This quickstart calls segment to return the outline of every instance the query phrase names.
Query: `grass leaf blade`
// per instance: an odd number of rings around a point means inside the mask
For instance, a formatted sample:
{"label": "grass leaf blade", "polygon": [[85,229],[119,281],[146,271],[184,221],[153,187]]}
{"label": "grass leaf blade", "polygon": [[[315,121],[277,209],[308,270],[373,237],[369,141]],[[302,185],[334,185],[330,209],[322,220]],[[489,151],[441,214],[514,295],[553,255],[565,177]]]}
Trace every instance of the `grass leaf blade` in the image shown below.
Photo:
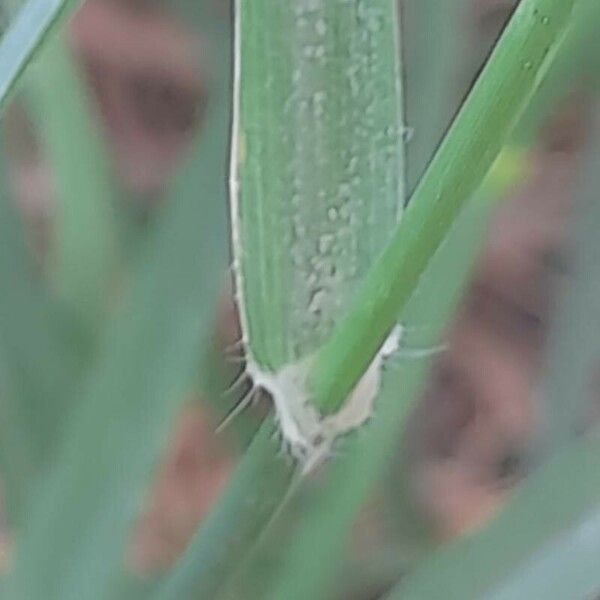
{"label": "grass leaf blade", "polygon": [[277,0],[237,1],[238,112],[233,139],[233,167],[232,214],[239,297],[249,357],[263,370],[272,372],[313,352],[330,333],[339,312],[388,238],[401,212],[404,196],[402,119],[396,8],[393,0],[319,0],[309,3],[282,3]]}
{"label": "grass leaf blade", "polygon": [[26,243],[24,225],[12,201],[6,162],[1,152],[2,182],[0,197],[0,279],[3,283],[0,298],[0,362],[2,397],[2,409],[0,445],[0,459],[7,482],[8,509],[12,524],[22,512],[28,488],[53,455],[62,423],[57,415],[64,415],[69,405],[69,399],[78,381],[86,359],[77,349],[79,333],[65,313],[53,302],[40,278],[36,276],[34,263]]}
{"label": "grass leaf blade", "polygon": [[60,35],[46,45],[35,66],[28,97],[31,113],[41,137],[46,156],[52,169],[57,207],[54,230],[54,261],[55,283],[59,294],[91,335],[96,332],[105,311],[110,284],[115,275],[118,251],[114,208],[120,196],[109,157],[94,111],[93,103],[65,39]]}
{"label": "grass leaf blade", "polygon": [[597,195],[600,188],[600,122],[597,117],[587,163],[581,177],[575,210],[576,220],[572,229],[574,241],[569,262],[569,282],[561,299],[550,336],[546,369],[539,388],[541,425],[534,452],[537,460],[544,458],[569,442],[585,424],[587,415],[591,407],[593,383],[600,351],[600,341],[596,333],[600,328],[600,317],[597,300],[600,295],[600,245],[597,233],[597,225],[600,221],[600,206],[597,201]]}
{"label": "grass leaf blade", "polygon": [[21,8],[0,40],[0,113],[3,112],[11,92],[29,63],[43,44],[46,38],[66,17],[80,2],[80,0],[28,0]]}
{"label": "grass leaf blade", "polygon": [[[351,528],[357,519],[360,510],[385,472],[404,429],[407,419],[425,383],[433,357],[422,359],[402,358],[402,350],[386,365],[382,388],[373,417],[361,430],[340,443],[340,456],[331,464],[322,484],[314,490],[280,560],[283,566],[270,590],[269,600],[280,598],[292,600],[329,598],[332,591],[335,576],[345,557],[345,548]],[[494,168],[480,193],[479,201],[469,206],[456,223],[445,246],[445,252],[436,254],[414,296],[405,309],[402,320],[409,325],[405,343],[409,347],[434,347],[439,344],[442,333],[460,298],[467,282],[494,202],[520,175],[517,171],[509,175]],[[506,151],[505,156],[518,155],[518,150]]]}
{"label": "grass leaf blade", "polygon": [[466,0],[454,0],[450,2],[440,2],[436,0],[403,0],[402,9],[403,33],[402,37],[404,50],[407,141],[407,187],[410,193],[414,188],[446,129],[457,106],[459,89],[456,84],[465,48],[464,38],[466,17],[470,2]]}
{"label": "grass leaf blade", "polygon": [[165,580],[156,594],[152,596],[152,600],[192,600],[196,598],[217,598],[222,589],[226,587],[249,551],[253,548],[268,522],[277,511],[290,489],[294,475],[294,468],[290,461],[278,455],[279,441],[275,435],[274,423],[269,419],[259,430],[234,473],[231,481],[217,505],[196,533],[185,553]]}
{"label": "grass leaf blade", "polygon": [[[600,471],[597,467],[600,456],[600,437],[580,440],[560,452],[529,481],[496,519],[482,531],[441,549],[425,561],[403,581],[385,600],[423,600],[440,597],[450,600],[489,597],[504,584],[510,586],[510,578],[519,566],[535,559],[538,552],[564,535],[570,535],[571,528],[580,526],[582,515],[596,510],[600,502]],[[571,590],[576,590],[579,584],[575,576]],[[592,562],[594,574],[598,576],[597,563]],[[560,573],[568,579],[561,567]]]}
{"label": "grass leaf blade", "polygon": [[[10,589],[15,597],[59,599],[105,599],[124,563],[125,543],[151,469],[165,440],[173,415],[181,403],[201,348],[211,337],[215,306],[226,260],[225,209],[225,184],[226,128],[230,118],[224,83],[213,99],[213,113],[202,133],[202,140],[174,190],[171,204],[147,243],[125,307],[112,323],[97,364],[82,393],[80,409],[69,424],[57,464],[35,498],[19,550]],[[204,190],[205,203],[198,196],[198,190]]]}
{"label": "grass leaf blade", "polygon": [[368,366],[388,335],[435,252],[440,246],[461,209],[480,185],[539,84],[560,44],[570,20],[575,0],[522,0],[515,12],[483,71],[416,189],[403,219],[392,240],[366,277],[343,321],[317,355],[309,380],[311,394],[317,407],[326,413],[335,412],[342,404]]}

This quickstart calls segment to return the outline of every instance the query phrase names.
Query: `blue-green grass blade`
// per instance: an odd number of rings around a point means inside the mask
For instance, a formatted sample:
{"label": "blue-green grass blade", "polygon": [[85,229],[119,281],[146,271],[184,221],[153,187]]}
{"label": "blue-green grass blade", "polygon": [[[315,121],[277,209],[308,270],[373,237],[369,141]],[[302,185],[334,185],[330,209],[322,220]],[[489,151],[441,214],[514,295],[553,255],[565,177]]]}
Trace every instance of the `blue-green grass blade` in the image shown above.
{"label": "blue-green grass blade", "polygon": [[[402,581],[385,600],[429,600],[433,598],[443,598],[447,600],[471,600],[494,597],[495,592],[504,588],[510,590],[512,576],[523,577],[522,571],[538,556],[543,557],[546,548],[550,553],[556,545],[573,538],[586,515],[598,510],[600,503],[600,470],[597,463],[600,458],[600,437],[594,436],[580,440],[559,452],[525,484],[499,516],[482,531],[438,550]],[[584,599],[579,571],[570,560],[564,566],[572,567],[562,572],[561,588],[569,591],[563,598]],[[585,565],[585,576],[588,586],[590,574],[594,577],[595,592],[599,591],[597,561],[590,561],[588,557],[580,566]],[[547,597],[523,594],[500,596],[502,598]],[[533,564],[529,573],[534,576],[537,572]],[[533,589],[547,589],[543,584]],[[559,572],[546,575],[551,579]]]}
{"label": "blue-green grass blade", "polygon": [[115,209],[121,195],[98,118],[98,111],[65,38],[58,36],[45,45],[32,71],[26,97],[29,112],[35,127],[40,136],[43,153],[51,169],[55,207],[50,263],[53,282],[58,294],[91,337],[97,334],[106,312],[114,282],[118,253]]}
{"label": "blue-green grass blade", "polygon": [[260,0],[237,2],[237,116],[233,139],[233,166],[232,213],[238,296],[248,355],[262,370],[273,372],[315,350],[328,337],[348,299],[387,240],[400,215],[404,199],[403,147],[396,3],[392,0],[317,0],[307,3]]}
{"label": "blue-green grass blade", "polygon": [[572,440],[586,425],[587,418],[592,408],[593,389],[600,353],[600,342],[597,333],[600,329],[600,314],[598,310],[600,299],[600,241],[597,234],[597,229],[600,222],[600,205],[597,200],[600,187],[600,121],[596,118],[595,130],[576,196],[575,211],[575,221],[571,228],[572,242],[566,251],[567,277],[568,282],[563,291],[550,335],[545,372],[538,389],[540,425],[534,451],[536,461],[542,460]]}
{"label": "blue-green grass blade", "polygon": [[[47,38],[83,0],[28,0],[20,5],[0,39],[0,114],[4,111],[7,102],[13,89],[20,79],[23,73],[40,48],[44,45]],[[0,8],[6,16],[13,13],[9,9],[16,5],[16,1],[8,3]]]}
{"label": "blue-green grass blade", "polygon": [[407,190],[412,191],[440,141],[458,105],[462,91],[460,87],[462,66],[466,54],[467,16],[471,3],[467,0],[454,0],[447,2],[436,0],[403,0],[402,5],[402,37],[406,108],[407,172]]}
{"label": "blue-green grass blade", "polygon": [[69,317],[51,298],[35,266],[26,241],[26,232],[12,194],[3,147],[1,155],[0,214],[0,279],[2,286],[0,297],[0,431],[0,461],[5,479],[9,518],[12,525],[19,521],[28,490],[54,453],[64,418],[70,407],[70,399],[87,358],[81,346],[82,339]]}
{"label": "blue-green grass blade", "polygon": [[[104,599],[124,567],[126,543],[132,521],[138,511],[152,466],[163,448],[175,412],[182,402],[196,363],[211,336],[216,302],[226,263],[225,194],[227,137],[229,118],[228,87],[223,81],[213,90],[212,107],[191,160],[169,195],[172,199],[145,246],[127,298],[122,309],[111,324],[97,362],[81,392],[79,409],[70,421],[55,466],[32,501],[25,531],[18,544],[15,567],[9,590],[14,598],[43,598],[51,600]],[[226,40],[226,30],[218,33]]]}

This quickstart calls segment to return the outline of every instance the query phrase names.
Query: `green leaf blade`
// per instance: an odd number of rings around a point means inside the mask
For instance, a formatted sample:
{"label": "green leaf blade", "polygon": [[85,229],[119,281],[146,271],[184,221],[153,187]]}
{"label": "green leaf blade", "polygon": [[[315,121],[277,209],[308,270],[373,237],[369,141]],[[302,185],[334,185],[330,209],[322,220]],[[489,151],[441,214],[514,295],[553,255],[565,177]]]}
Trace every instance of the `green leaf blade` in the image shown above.
{"label": "green leaf blade", "polygon": [[0,114],[4,110],[11,93],[26,68],[48,36],[66,17],[79,4],[79,0],[28,0],[21,8],[0,40]]}
{"label": "green leaf blade", "polygon": [[402,4],[403,40],[405,73],[406,121],[408,129],[407,142],[407,185],[409,193],[413,191],[458,106],[460,95],[463,91],[455,84],[467,51],[465,23],[470,4],[469,0],[454,0],[450,2],[440,2],[436,0],[404,0]]}
{"label": "green leaf blade", "polygon": [[65,40],[59,36],[45,47],[33,71],[28,96],[30,112],[37,127],[47,159],[52,169],[56,207],[52,268],[58,294],[91,336],[96,333],[105,314],[110,290],[116,273],[118,255],[115,211],[117,202],[121,197],[106,144],[102,137],[93,100],[84,84],[83,78]]}
{"label": "green leaf blade", "polygon": [[20,520],[29,487],[51,459],[56,449],[64,416],[70,406],[70,397],[80,378],[86,362],[84,353],[78,351],[79,333],[61,307],[56,304],[44,288],[43,281],[37,276],[34,262],[26,243],[25,227],[12,200],[3,151],[0,159],[3,182],[0,194],[0,279],[3,283],[0,298],[0,396],[2,411],[0,445],[0,461],[3,475],[6,479],[7,507],[11,524],[16,525]]}
{"label": "green leaf blade", "polygon": [[576,197],[575,222],[571,228],[574,240],[570,248],[569,264],[570,268],[568,287],[563,290],[549,338],[546,367],[539,388],[540,422],[533,450],[535,461],[543,460],[572,440],[582,428],[586,427],[589,413],[592,403],[592,393],[600,345],[597,333],[600,327],[600,315],[598,309],[598,299],[600,295],[600,246],[597,229],[600,218],[600,205],[597,200],[600,183],[600,121],[597,113],[590,147]]}
{"label": "green leaf blade", "polygon": [[238,3],[238,122],[234,135],[234,194],[233,219],[236,230],[234,242],[238,272],[238,286],[249,353],[262,368],[271,372],[312,352],[330,334],[341,308],[385,243],[399,217],[403,201],[403,136],[395,1],[383,0],[367,3],[356,0],[318,1],[304,5],[261,0]]}
{"label": "green leaf blade", "polygon": [[[600,471],[597,466],[600,455],[600,441],[597,437],[581,440],[562,450],[521,489],[502,513],[482,531],[441,549],[429,557],[390,594],[387,600],[426,600],[437,597],[455,600],[486,598],[504,585],[509,589],[512,575],[535,557],[535,553],[569,533],[572,527],[579,527],[582,516],[596,510],[600,502]],[[597,586],[599,577],[595,568]]]}
{"label": "green leaf blade", "polygon": [[263,533],[266,526],[280,507],[294,480],[294,467],[290,460],[278,455],[279,442],[273,421],[269,420],[259,430],[234,473],[231,481],[218,503],[199,528],[185,553],[164,580],[152,600],[193,600],[197,598],[218,598]]}
{"label": "green leaf blade", "polygon": [[[14,598],[46,598],[54,600],[106,599],[125,566],[125,550],[132,522],[138,512],[151,470],[164,446],[174,415],[182,403],[196,363],[212,336],[216,305],[227,262],[225,199],[227,128],[229,121],[228,86],[222,81],[213,98],[214,107],[194,153],[172,191],[172,200],[146,245],[124,306],[111,323],[97,361],[82,390],[78,409],[69,421],[56,464],[32,500],[27,525],[18,546],[16,564],[9,586]],[[197,193],[203,189],[205,202]]]}

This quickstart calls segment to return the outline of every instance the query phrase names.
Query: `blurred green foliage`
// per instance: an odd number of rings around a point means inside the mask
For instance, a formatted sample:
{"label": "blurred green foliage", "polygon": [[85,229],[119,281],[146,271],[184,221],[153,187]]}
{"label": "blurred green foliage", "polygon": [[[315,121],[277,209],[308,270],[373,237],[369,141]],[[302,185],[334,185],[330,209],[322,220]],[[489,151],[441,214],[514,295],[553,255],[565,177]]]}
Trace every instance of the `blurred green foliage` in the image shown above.
{"label": "blurred green foliage", "polygon": [[[171,3],[203,39],[198,62],[210,60],[209,109],[190,151],[141,237],[135,257],[122,252],[120,204],[127,200],[102,133],[97,108],[77,63],[57,29],[80,3],[68,0],[27,0],[11,11],[1,6],[6,27],[0,41],[0,107],[4,116],[10,100],[22,101],[52,172],[58,215],[52,226],[51,260],[41,268],[18,208],[18,191],[11,176],[11,147],[3,143],[0,161],[0,458],[6,514],[14,544],[14,559],[2,582],[3,597],[18,600],[245,598],[290,599],[348,597],[353,592],[339,584],[340,575],[349,564],[351,531],[363,506],[389,472],[411,408],[426,383],[431,361],[400,358],[388,366],[375,418],[340,444],[340,452],[313,481],[299,478],[292,462],[281,456],[272,420],[268,419],[248,447],[220,501],[199,528],[186,553],[170,571],[142,581],[127,571],[125,554],[130,532],[176,415],[190,391],[201,386],[216,395],[221,385],[197,380],[228,371],[213,349],[217,302],[227,276],[228,236],[226,214],[231,91],[230,18],[222,3],[178,0]],[[418,563],[394,561],[378,582],[380,592],[402,576],[389,598],[584,598],[600,593],[595,557],[598,549],[598,443],[594,436],[581,437],[577,431],[585,417],[597,355],[597,249],[598,140],[588,153],[578,197],[578,220],[572,231],[574,275],[562,300],[550,343],[540,411],[546,425],[535,448],[535,471],[500,516],[478,534],[427,553]],[[599,10],[597,0],[579,0],[564,48],[502,155],[504,159],[474,196],[432,261],[400,317],[415,326],[405,340],[410,347],[433,347],[462,295],[494,204],[528,167],[504,170],[503,165],[528,161],[539,127],[574,89],[592,97],[597,91]],[[464,93],[457,81],[466,61],[466,1],[403,0],[407,186],[414,190]],[[393,536],[391,554],[403,552],[403,540]],[[392,518],[413,519],[409,511]]]}

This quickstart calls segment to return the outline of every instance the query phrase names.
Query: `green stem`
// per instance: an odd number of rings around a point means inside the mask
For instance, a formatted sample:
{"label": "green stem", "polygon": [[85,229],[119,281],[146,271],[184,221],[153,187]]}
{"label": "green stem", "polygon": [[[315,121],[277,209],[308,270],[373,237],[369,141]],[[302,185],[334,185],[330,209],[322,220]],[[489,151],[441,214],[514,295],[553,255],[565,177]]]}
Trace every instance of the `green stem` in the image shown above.
{"label": "green stem", "polygon": [[115,179],[108,149],[100,129],[93,100],[86,87],[75,59],[62,36],[57,36],[46,45],[34,69],[28,96],[30,113],[39,134],[47,161],[51,167],[57,204],[55,218],[53,274],[59,296],[68,305],[91,339],[96,334],[103,319],[110,289],[118,262],[118,252],[114,208],[120,192]]}
{"label": "green stem", "polygon": [[335,412],[342,404],[378,351],[416,287],[433,256],[444,241],[461,210],[478,188],[545,73],[569,23],[575,0],[523,0],[517,8],[478,81],[467,99],[412,197],[411,203],[391,242],[370,271],[343,321],[318,353],[309,377],[309,388],[316,406],[325,413]]}

